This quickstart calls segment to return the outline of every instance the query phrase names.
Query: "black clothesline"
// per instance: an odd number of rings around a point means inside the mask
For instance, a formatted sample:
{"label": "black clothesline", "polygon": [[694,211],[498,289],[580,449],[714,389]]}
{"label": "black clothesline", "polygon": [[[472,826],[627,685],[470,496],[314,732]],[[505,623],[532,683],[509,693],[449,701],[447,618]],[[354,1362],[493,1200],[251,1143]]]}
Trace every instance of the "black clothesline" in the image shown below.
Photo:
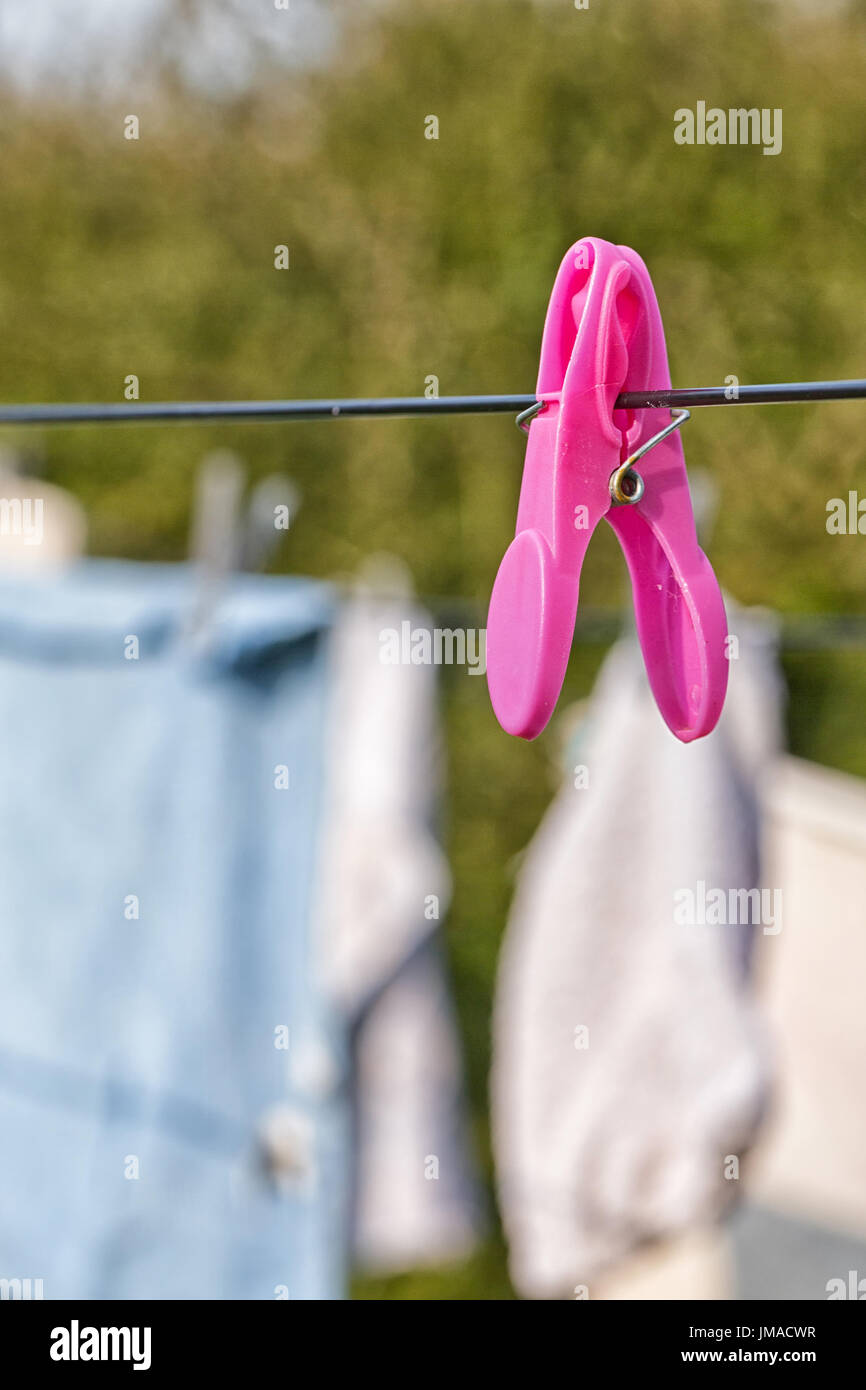
{"label": "black clothesline", "polygon": [[[135,421],[278,420],[429,416],[456,414],[524,412],[539,404],[535,393],[527,395],[483,395],[350,399],[192,402],[145,402],[0,405],[0,425],[126,423]],[[840,381],[746,385],[623,392],[616,398],[615,409],[661,408],[691,408],[720,405],[786,403],[866,398],[866,379]]]}

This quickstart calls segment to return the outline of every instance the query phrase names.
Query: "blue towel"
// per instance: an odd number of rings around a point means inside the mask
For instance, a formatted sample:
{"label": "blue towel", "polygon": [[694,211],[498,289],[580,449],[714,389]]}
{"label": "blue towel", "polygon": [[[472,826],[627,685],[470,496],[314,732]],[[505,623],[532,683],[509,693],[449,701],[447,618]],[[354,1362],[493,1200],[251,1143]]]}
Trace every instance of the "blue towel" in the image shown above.
{"label": "blue towel", "polygon": [[[322,783],[328,637],[336,606],[332,591],[310,580],[245,577],[232,580],[207,643],[195,647],[181,635],[194,601],[195,578],[187,568],[90,560],[60,579],[2,583],[0,601],[0,1278],[41,1279],[45,1298],[340,1298],[345,1290],[350,1172],[350,1127],[346,1026],[331,1014],[315,982],[308,926]],[[276,1112],[304,1136],[295,1173],[276,1181],[261,1142],[262,1124]],[[288,1061],[297,1046],[324,1061],[306,1085],[292,1079]]]}

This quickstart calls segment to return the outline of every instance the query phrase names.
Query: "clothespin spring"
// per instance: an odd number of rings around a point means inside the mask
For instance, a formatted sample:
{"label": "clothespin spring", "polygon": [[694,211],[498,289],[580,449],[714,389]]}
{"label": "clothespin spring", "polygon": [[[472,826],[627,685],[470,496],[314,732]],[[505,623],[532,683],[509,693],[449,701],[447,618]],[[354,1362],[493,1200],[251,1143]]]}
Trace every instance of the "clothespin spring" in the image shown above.
{"label": "clothespin spring", "polygon": [[645,484],[641,475],[634,470],[634,465],[650,450],[690,418],[690,413],[687,409],[677,413],[666,426],[646,441],[625,460],[611,475],[609,483],[611,499],[614,505],[633,505],[640,501],[644,494]]}
{"label": "clothespin spring", "polygon": [[[684,409],[674,415],[670,422],[632,453],[612,474],[609,481],[611,500],[614,505],[635,505],[644,496],[645,484],[641,475],[635,471],[634,466],[645,454],[690,418],[690,410]],[[540,400],[535,402],[516,417],[516,425],[527,434],[531,420],[545,408],[546,401]]]}

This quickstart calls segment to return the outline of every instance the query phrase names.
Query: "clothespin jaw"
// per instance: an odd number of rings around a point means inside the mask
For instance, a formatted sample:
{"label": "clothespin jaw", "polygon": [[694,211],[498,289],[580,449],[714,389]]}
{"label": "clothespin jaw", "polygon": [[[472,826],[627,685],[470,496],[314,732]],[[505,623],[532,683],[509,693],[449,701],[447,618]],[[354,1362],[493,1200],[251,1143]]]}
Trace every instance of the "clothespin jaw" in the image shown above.
{"label": "clothespin jaw", "polygon": [[697,541],[681,439],[671,432],[644,455],[633,499],[611,483],[614,475],[659,429],[652,410],[615,410],[619,393],[671,387],[660,315],[648,271],[633,250],[589,237],[570,247],[557,274],[545,320],[537,393],[545,407],[530,423],[515,536],[502,562],[493,588],[487,626],[487,680],[496,717],[507,732],[531,740],[547,725],[562,686],[573,638],[582,563],[593,532],[603,516],[612,525],[624,552],[631,579],[639,637],[650,684],[664,721],[676,736],[686,742],[712,731],[721,711],[727,683],[726,616],[717,580]]}

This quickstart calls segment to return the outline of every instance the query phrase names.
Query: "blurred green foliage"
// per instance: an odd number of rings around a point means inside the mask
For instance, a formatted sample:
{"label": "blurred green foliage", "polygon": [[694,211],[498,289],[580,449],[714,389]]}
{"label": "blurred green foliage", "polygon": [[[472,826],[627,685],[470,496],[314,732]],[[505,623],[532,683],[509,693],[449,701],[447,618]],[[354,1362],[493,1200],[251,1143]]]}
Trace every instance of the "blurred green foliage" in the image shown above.
{"label": "blurred green foliage", "polygon": [[[587,232],[635,246],[650,265],[664,316],[674,383],[687,385],[866,375],[866,6],[819,15],[758,0],[592,0],[587,11],[561,0],[408,0],[341,12],[340,48],[313,71],[280,70],[265,54],[255,88],[223,100],[189,91],[168,66],[153,73],[148,99],[125,105],[105,97],[98,82],[78,97],[0,93],[3,189],[0,267],[0,397],[9,400],[121,400],[125,375],[139,375],[143,400],[422,393],[431,374],[443,393],[531,391],[547,294],[564,249]],[[280,557],[281,567],[320,575],[349,574],[366,553],[385,549],[409,561],[422,594],[483,605],[513,525],[524,443],[507,416],[442,420],[69,429],[2,436],[48,478],[72,489],[87,503],[93,551],[153,560],[184,557],[195,468],[205,451],[229,445],[246,459],[251,477],[287,470],[305,495],[303,512]],[[864,613],[866,540],[826,534],[826,500],[866,486],[863,406],[840,404],[697,411],[685,434],[687,459],[715,477],[720,501],[710,553],[722,581],[740,600],[794,612]],[[448,932],[479,1148],[489,1171],[486,1107],[490,1001],[515,864],[550,798],[557,744],[555,730],[530,747],[504,738],[488,710],[484,682],[452,674],[444,682],[448,732],[447,838],[457,886]],[[794,750],[866,774],[866,659],[856,651],[788,655]],[[673,111],[696,104],[783,108],[784,150],[674,145]],[[497,1235],[463,1269],[357,1284],[359,1298],[508,1298],[503,1247]],[[598,536],[589,555],[582,600],[615,609],[622,600],[624,566],[611,536]],[[602,650],[578,645],[567,685],[572,696],[589,690]],[[142,121],[139,142],[123,139],[123,118],[132,108]],[[290,246],[290,270],[274,269],[276,245]],[[425,140],[425,117],[438,116],[439,140]]]}

